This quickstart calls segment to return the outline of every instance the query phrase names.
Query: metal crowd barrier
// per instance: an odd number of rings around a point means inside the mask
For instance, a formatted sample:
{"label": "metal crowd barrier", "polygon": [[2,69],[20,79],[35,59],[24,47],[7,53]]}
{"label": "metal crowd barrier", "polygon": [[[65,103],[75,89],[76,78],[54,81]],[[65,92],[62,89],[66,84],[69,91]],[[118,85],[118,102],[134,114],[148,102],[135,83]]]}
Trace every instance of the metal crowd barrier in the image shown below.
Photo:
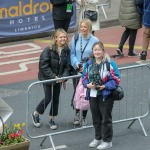
{"label": "metal crowd barrier", "polygon": [[[150,79],[149,81],[150,73],[150,67],[144,64],[142,65],[137,65],[126,67],[119,68],[121,75],[121,81],[120,85],[123,87],[125,96],[121,101],[115,101],[113,111],[113,123],[120,123],[129,121],[131,122],[128,127],[129,129],[133,125],[136,120],[139,121],[140,125],[145,136],[148,136],[142,123],[142,119],[146,117],[149,113],[150,107]],[[61,135],[59,134],[69,133],[73,131],[77,131],[82,130],[93,127],[92,123],[91,114],[89,111],[87,117],[88,125],[83,127],[73,125],[73,119],[75,113],[70,106],[70,103],[73,92],[73,87],[71,79],[76,78],[81,76],[76,74],[76,76],[72,76],[61,78],[60,79],[67,79],[67,88],[66,92],[61,89],[59,109],[59,113],[56,121],[58,125],[58,130],[53,131],[48,128],[48,120],[44,117],[48,115],[49,107],[46,110],[44,115],[40,116],[42,125],[41,128],[35,128],[32,123],[30,114],[34,111],[36,106],[40,102],[43,97],[43,88],[40,84],[51,82],[59,80],[55,79],[35,82],[29,85],[27,92],[27,96],[26,117],[26,128],[27,134],[30,138],[34,139],[43,138],[43,139],[40,145],[42,145],[48,136],[54,150],[56,150],[52,137],[55,135]],[[34,101],[34,106],[33,104]]]}
{"label": "metal crowd barrier", "polygon": [[103,3],[98,4],[97,7],[99,10],[100,6],[104,15],[105,19],[109,19],[108,18],[105,11],[104,7],[107,6],[110,8],[111,6],[111,0],[108,0],[104,2],[103,0]]}

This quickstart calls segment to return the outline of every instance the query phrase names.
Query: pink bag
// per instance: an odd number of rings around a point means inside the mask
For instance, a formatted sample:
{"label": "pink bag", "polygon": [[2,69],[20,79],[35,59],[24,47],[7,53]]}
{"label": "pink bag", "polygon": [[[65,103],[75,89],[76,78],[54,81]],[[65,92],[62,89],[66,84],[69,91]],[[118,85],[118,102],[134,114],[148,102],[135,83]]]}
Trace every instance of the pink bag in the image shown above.
{"label": "pink bag", "polygon": [[87,88],[84,88],[83,84],[82,83],[82,78],[80,78],[78,85],[77,85],[75,94],[74,99],[74,104],[76,109],[84,110],[88,110],[90,106],[89,102],[90,101],[85,99],[86,95]]}

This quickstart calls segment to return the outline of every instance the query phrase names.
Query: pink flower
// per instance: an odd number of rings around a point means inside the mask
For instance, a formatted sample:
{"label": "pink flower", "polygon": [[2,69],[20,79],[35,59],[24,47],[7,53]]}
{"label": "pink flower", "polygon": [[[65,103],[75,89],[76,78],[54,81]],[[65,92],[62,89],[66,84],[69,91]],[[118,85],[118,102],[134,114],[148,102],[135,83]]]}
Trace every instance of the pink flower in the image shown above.
{"label": "pink flower", "polygon": [[13,134],[11,134],[7,137],[11,138],[15,138],[15,134],[11,133]]}

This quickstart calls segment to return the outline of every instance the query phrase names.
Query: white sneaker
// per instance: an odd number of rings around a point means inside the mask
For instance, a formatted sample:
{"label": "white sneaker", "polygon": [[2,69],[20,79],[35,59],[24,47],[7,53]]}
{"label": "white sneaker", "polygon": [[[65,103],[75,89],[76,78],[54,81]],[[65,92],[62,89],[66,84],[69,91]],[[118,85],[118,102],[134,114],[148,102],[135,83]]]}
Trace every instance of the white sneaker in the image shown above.
{"label": "white sneaker", "polygon": [[76,113],[74,119],[74,125],[79,125],[80,123],[80,113]]}
{"label": "white sneaker", "polygon": [[82,119],[82,124],[80,125],[85,126],[87,125],[87,120],[86,119]]}
{"label": "white sneaker", "polygon": [[104,150],[112,147],[112,142],[102,142],[98,147],[97,145],[97,149],[100,150]]}
{"label": "white sneaker", "polygon": [[52,130],[56,130],[57,129],[57,125],[55,124],[54,120],[51,119],[49,122],[50,127]]}
{"label": "white sneaker", "polygon": [[41,125],[39,119],[40,121],[39,116],[40,115],[34,115],[34,113],[31,114],[31,115],[33,123],[35,127],[39,128]]}
{"label": "white sneaker", "polygon": [[98,140],[94,139],[89,145],[89,147],[93,148],[98,146],[102,141],[103,140]]}
{"label": "white sneaker", "polygon": [[122,55],[123,53],[121,49],[120,51],[119,47],[116,51],[117,51],[118,55]]}

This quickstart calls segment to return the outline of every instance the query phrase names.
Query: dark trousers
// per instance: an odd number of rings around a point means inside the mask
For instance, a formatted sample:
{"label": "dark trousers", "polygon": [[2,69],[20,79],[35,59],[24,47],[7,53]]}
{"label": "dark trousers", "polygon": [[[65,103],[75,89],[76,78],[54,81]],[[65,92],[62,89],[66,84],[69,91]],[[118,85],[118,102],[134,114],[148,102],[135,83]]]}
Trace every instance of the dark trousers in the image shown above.
{"label": "dark trousers", "polygon": [[93,125],[95,129],[95,139],[99,140],[103,139],[104,142],[111,142],[112,140],[113,133],[112,118],[112,113],[113,103],[114,103],[112,99],[110,98],[112,97],[107,98],[104,102],[102,96],[97,96],[96,98],[92,97],[90,99],[90,104],[91,114],[92,112]]}
{"label": "dark trousers", "polygon": [[145,27],[145,29],[143,33],[143,41],[142,50],[147,51],[149,46],[150,40],[150,28]]}
{"label": "dark trousers", "polygon": [[122,50],[125,43],[128,38],[129,38],[129,53],[132,53],[134,49],[134,46],[136,38],[137,33],[137,29],[132,29],[126,28],[122,35],[121,40],[119,45],[119,49]]}
{"label": "dark trousers", "polygon": [[63,20],[57,20],[53,19],[55,30],[59,28],[61,28],[65,30],[67,33],[71,19]]}
{"label": "dark trousers", "polygon": [[51,102],[51,106],[49,114],[51,116],[57,116],[58,112],[59,99],[61,84],[59,83],[57,83],[53,85],[53,98],[52,95],[52,85],[44,84],[43,85],[45,96],[46,97],[42,99],[42,100],[38,105],[36,109],[36,110],[39,114],[43,114],[49,103]]}

